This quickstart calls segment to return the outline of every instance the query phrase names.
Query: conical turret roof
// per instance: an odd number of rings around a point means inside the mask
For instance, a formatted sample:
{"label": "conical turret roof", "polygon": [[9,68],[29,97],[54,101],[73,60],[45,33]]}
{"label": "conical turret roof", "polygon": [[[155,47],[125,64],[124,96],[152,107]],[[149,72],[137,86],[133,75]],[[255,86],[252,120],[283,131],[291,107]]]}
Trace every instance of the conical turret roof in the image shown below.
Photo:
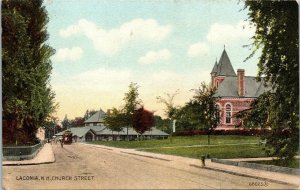
{"label": "conical turret roof", "polygon": [[217,60],[216,60],[213,68],[211,72],[211,75],[213,73],[217,73],[218,71],[218,67]]}
{"label": "conical turret roof", "polygon": [[224,49],[220,58],[219,62],[217,66],[217,75],[220,76],[236,76],[236,74],[233,68],[229,58],[225,49]]}

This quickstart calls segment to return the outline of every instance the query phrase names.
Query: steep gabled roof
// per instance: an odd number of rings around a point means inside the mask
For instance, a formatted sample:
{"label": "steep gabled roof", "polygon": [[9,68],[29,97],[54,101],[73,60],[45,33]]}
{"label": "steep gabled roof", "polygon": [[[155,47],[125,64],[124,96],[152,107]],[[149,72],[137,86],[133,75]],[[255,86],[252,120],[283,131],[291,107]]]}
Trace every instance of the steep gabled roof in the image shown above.
{"label": "steep gabled roof", "polygon": [[[214,95],[214,97],[239,97],[238,92],[238,88],[237,77],[231,76],[229,77],[225,77],[224,81],[220,84]],[[269,90],[271,89],[269,88],[264,86],[262,81],[257,82],[256,77],[253,77],[245,76],[244,80],[245,84],[245,93],[244,97],[255,98],[256,98],[263,93]]]}
{"label": "steep gabled roof", "polygon": [[103,122],[104,119],[106,114],[101,108],[100,110],[93,115],[84,122],[85,123],[98,123]]}
{"label": "steep gabled roof", "polygon": [[233,68],[229,58],[225,49],[224,49],[219,61],[219,62],[217,66],[217,76],[236,76],[236,74]]}

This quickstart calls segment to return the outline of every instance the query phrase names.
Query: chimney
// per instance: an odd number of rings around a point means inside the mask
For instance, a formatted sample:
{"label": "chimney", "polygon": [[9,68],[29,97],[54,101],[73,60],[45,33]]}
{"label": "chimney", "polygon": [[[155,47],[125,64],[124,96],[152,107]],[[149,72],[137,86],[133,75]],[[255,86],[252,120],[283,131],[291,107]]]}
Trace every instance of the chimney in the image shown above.
{"label": "chimney", "polygon": [[245,81],[244,83],[245,70],[243,69],[239,69],[237,70],[237,74],[238,90],[238,95],[241,96],[245,96]]}

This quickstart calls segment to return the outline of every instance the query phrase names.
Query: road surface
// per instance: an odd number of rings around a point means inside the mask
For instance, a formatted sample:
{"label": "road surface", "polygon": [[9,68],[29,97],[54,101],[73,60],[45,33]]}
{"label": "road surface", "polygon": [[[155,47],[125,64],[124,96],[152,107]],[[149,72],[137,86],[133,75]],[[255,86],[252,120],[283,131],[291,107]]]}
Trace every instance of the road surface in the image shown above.
{"label": "road surface", "polygon": [[149,158],[140,156],[117,152],[107,149],[92,147],[78,143],[70,145],[65,145],[62,149],[59,144],[52,145],[56,160],[56,162],[51,164],[19,166],[3,166],[3,182],[5,190],[23,189],[21,190],[30,189],[94,189],[292,189],[296,187],[266,181],[262,181],[251,177],[245,177],[207,169],[199,168],[168,160]]}

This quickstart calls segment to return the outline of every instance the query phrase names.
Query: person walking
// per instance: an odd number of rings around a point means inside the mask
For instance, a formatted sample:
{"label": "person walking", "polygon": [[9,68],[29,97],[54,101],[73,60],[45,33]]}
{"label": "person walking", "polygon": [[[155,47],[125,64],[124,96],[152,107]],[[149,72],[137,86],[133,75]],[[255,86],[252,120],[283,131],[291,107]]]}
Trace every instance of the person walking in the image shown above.
{"label": "person walking", "polygon": [[61,148],[63,148],[63,147],[64,142],[62,138],[60,142],[61,144]]}

